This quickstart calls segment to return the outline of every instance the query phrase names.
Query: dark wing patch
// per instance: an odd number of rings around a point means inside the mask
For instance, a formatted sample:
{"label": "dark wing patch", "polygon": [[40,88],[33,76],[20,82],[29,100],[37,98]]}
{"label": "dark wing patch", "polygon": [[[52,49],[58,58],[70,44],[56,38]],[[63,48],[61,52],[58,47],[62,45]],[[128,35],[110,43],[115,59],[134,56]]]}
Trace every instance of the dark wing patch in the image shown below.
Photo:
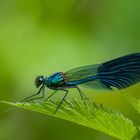
{"label": "dark wing patch", "polygon": [[132,54],[115,59],[104,63],[99,67],[97,76],[101,83],[107,87],[109,89],[111,89],[111,87],[115,87],[119,89],[123,89],[131,86],[139,82],[140,82],[140,53],[135,53],[137,54]]}

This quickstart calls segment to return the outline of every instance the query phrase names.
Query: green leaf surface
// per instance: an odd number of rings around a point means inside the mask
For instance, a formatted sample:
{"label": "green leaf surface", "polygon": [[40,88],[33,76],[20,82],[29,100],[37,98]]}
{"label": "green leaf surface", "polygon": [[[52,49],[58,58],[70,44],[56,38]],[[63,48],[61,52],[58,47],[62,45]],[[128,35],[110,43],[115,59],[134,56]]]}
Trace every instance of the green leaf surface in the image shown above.
{"label": "green leaf surface", "polygon": [[140,99],[138,99],[134,98],[131,94],[127,93],[126,93],[121,96],[124,96],[127,100],[135,109],[139,114],[140,112]]}
{"label": "green leaf surface", "polygon": [[58,102],[54,102],[48,101],[50,102],[45,103],[41,101],[30,103],[25,103],[25,104],[17,102],[18,103],[14,103],[6,101],[0,101],[3,103],[21,108],[23,108],[32,111],[37,112],[59,118],[73,122],[87,127],[98,130],[98,131],[102,132],[119,139],[122,140],[131,140],[135,135],[137,131],[136,132],[136,128],[131,120],[125,117],[119,112],[114,110],[109,107],[100,104],[85,102],[80,102],[76,100],[72,100],[70,101],[65,101],[62,105],[61,107],[55,115],[53,115],[54,112],[58,104]]}
{"label": "green leaf surface", "polygon": [[118,94],[119,92],[119,96],[120,95],[130,103],[139,114],[140,112],[140,99],[138,99],[134,98],[131,94],[126,92],[124,94],[124,92],[119,90],[115,88],[112,89],[115,90]]}

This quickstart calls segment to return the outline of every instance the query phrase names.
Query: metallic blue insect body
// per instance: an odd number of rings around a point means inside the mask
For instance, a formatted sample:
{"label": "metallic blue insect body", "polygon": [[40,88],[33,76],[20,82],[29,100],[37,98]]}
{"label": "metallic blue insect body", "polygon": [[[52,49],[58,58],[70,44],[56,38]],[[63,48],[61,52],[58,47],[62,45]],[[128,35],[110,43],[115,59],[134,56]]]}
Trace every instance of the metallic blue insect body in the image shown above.
{"label": "metallic blue insect body", "polygon": [[[54,114],[55,114],[60,106],[63,102],[68,93],[68,88],[76,88],[80,94],[82,99],[86,98],[85,97],[84,93],[79,89],[79,86],[85,86],[91,88],[103,90],[112,90],[112,86],[119,89],[123,89],[131,86],[139,82],[140,82],[140,53],[134,53],[136,54],[132,54],[117,58],[113,60],[100,64],[91,65],[80,67],[70,70],[66,72],[65,73],[61,72],[56,73],[48,78],[43,76],[38,76],[35,81],[36,88],[40,87],[40,89],[38,93],[28,97],[23,100],[24,102],[37,99],[42,98],[44,97],[44,93],[45,87],[47,87],[53,90],[56,90],[45,100],[47,100],[59,90],[65,91],[66,93],[61,101]],[[42,96],[40,97],[34,98],[30,98],[37,95],[42,91]]]}

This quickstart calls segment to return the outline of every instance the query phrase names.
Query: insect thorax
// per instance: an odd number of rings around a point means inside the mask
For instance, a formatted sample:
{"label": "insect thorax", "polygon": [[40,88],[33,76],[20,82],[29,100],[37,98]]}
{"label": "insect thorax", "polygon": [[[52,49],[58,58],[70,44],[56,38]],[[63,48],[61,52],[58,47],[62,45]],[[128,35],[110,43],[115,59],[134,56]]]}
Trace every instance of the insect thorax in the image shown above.
{"label": "insect thorax", "polygon": [[59,73],[56,73],[48,78],[47,85],[47,87],[51,88],[55,88],[63,86],[66,84],[65,79],[65,77],[64,77],[62,72],[57,72]]}

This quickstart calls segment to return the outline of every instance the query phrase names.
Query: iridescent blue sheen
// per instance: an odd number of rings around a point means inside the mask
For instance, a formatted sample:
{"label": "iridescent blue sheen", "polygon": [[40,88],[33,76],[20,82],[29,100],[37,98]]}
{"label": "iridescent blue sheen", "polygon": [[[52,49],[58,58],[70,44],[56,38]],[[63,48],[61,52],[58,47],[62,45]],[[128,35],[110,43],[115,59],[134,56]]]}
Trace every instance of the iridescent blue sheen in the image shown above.
{"label": "iridescent blue sheen", "polygon": [[[134,53],[136,54],[132,54],[117,58],[113,60],[100,64],[91,65],[75,68],[64,73],[62,72],[58,72],[48,78],[43,78],[47,82],[43,82],[43,80],[42,79],[42,84],[43,84],[49,88],[54,90],[61,89],[71,88],[79,86],[85,86],[91,88],[103,90],[112,90],[112,86],[113,87],[120,89],[123,89],[131,86],[139,82],[140,80],[140,53]],[[39,79],[35,80],[38,81],[38,80]]]}
{"label": "iridescent blue sheen", "polygon": [[[54,114],[55,114],[67,95],[68,93],[68,88],[77,88],[77,89],[80,94],[82,99],[86,96],[83,93],[79,88],[79,86],[85,86],[89,88],[91,88],[103,90],[112,90],[112,86],[118,89],[123,89],[131,86],[139,82],[140,82],[140,53],[134,53],[136,54],[131,54],[121,57],[115,59],[101,64],[90,65],[81,67],[75,68],[64,73],[62,72],[58,72],[48,78],[43,76],[38,76],[35,81],[36,88],[40,87],[40,89],[37,94],[35,94],[24,99],[23,101],[28,101],[36,99],[43,98],[44,97],[44,93],[45,87],[47,87],[53,90],[56,90],[46,99],[49,99],[55,93],[59,90],[65,91],[65,95],[56,110]],[[30,98],[37,95],[42,91],[43,91],[41,97],[34,98]]]}

